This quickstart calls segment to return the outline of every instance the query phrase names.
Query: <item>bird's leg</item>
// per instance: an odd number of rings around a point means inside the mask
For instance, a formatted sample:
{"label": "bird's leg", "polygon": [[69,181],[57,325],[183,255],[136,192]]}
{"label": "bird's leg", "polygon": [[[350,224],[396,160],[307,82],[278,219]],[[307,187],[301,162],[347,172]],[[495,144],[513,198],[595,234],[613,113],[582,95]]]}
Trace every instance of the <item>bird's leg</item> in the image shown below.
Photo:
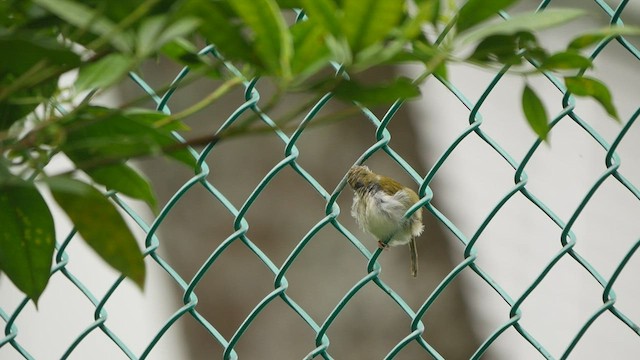
{"label": "bird's leg", "polygon": [[387,249],[389,249],[389,245],[385,243],[381,240],[378,241],[378,247],[381,249],[389,250]]}

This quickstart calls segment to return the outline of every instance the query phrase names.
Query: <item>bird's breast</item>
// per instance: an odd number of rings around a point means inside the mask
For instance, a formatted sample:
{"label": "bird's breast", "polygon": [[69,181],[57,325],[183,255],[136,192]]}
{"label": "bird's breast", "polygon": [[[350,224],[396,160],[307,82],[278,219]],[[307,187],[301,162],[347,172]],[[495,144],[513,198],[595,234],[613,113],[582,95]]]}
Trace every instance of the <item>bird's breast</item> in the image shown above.
{"label": "bird's breast", "polygon": [[403,218],[407,208],[393,196],[386,194],[382,191],[378,191],[355,199],[352,213],[362,228],[375,236],[380,240],[386,239],[399,232],[406,222]]}

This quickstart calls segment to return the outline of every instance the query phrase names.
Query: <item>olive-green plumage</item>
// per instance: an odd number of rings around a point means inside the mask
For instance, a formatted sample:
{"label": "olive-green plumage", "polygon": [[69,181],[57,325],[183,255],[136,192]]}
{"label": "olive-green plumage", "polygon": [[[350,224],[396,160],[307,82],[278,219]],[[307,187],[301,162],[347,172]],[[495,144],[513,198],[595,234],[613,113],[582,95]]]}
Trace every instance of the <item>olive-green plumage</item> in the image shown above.
{"label": "olive-green plumage", "polygon": [[422,209],[416,210],[408,219],[404,218],[405,212],[419,200],[418,194],[393,179],[375,173],[365,166],[352,166],[347,175],[347,180],[354,192],[352,215],[364,230],[376,236],[380,247],[401,245],[409,243],[411,251],[411,272],[413,276],[417,276],[417,250],[415,240],[423,231],[422,216]]}

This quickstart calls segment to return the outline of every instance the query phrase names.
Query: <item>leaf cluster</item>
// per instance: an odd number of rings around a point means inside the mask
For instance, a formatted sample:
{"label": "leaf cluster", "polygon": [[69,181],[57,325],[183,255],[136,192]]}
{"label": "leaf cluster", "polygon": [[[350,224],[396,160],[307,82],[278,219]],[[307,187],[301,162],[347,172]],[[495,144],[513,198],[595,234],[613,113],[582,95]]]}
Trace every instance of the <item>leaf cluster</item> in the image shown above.
{"label": "leaf cluster", "polygon": [[[614,119],[618,116],[609,91],[601,81],[583,74],[594,65],[584,51],[596,44],[621,36],[640,35],[640,30],[633,27],[611,27],[582,34],[571,40],[564,50],[550,53],[537,38],[538,31],[567,23],[583,15],[582,11],[571,9],[550,9],[507,16],[506,10],[518,0],[468,0],[461,6],[438,0],[108,0],[4,0],[0,4],[0,43],[0,58],[0,269],[28,296],[37,301],[49,279],[55,243],[55,223],[41,191],[48,189],[75,226],[79,234],[105,261],[141,287],[145,278],[142,252],[112,201],[104,195],[113,191],[145,202],[153,209],[158,205],[150,182],[127,162],[131,159],[146,156],[165,156],[195,168],[196,164],[186,145],[205,143],[254,131],[251,121],[210,138],[179,142],[174,132],[187,130],[180,121],[215,101],[232,88],[257,76],[273,78],[280,92],[305,91],[321,96],[329,92],[348,103],[367,106],[419,97],[419,85],[432,76],[447,78],[447,65],[458,61],[491,69],[499,67],[527,77],[547,72],[560,73],[570,94],[595,98]],[[188,67],[200,77],[206,76],[224,80],[219,88],[179,114],[136,109],[134,102],[118,108],[93,105],[94,95],[118,84],[144,61],[161,56]],[[408,63],[420,65],[424,72],[416,79],[398,78],[386,83],[365,83],[352,76],[371,68]],[[534,133],[546,140],[550,125],[544,104],[530,85],[523,86],[522,109]],[[60,153],[73,161],[74,168],[65,174],[49,174],[48,162]],[[77,77],[71,88],[60,88],[60,77],[71,71],[77,71]],[[199,52],[201,41],[211,44],[211,52]],[[290,118],[312,107],[312,103],[293,111]],[[235,72],[221,70],[231,64]]]}

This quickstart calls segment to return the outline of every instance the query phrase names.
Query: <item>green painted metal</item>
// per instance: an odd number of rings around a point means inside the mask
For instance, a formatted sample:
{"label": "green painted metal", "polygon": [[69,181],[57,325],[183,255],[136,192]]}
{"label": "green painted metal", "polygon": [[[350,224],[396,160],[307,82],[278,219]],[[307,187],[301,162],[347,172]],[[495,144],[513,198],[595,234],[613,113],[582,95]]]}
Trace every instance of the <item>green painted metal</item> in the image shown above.
{"label": "green painted metal", "polygon": [[[245,113],[256,114],[263,123],[273,128],[276,135],[285,145],[284,157],[266,175],[240,208],[236,208],[225,195],[207,180],[210,170],[205,162],[208,155],[216,150],[217,141],[210,142],[200,153],[190,149],[198,165],[193,177],[185,182],[161,210],[152,223],[148,224],[116,193],[107,194],[146,234],[144,255],[152,259],[151,266],[161,267],[183,291],[183,305],[168,319],[141,353],[137,354],[108,327],[105,305],[124,279],[120,277],[102,297],[97,297],[65,267],[70,260],[65,250],[76,233],[71,232],[64,241],[57,244],[53,273],[59,272],[95,306],[93,322],[70,343],[62,358],[70,357],[77,346],[92,332],[101,331],[130,359],[146,359],[167,331],[182,317],[193,317],[224,349],[224,359],[236,359],[235,346],[262,310],[275,300],[280,299],[315,332],[315,347],[305,358],[332,359],[327,332],[349,302],[365,285],[373,284],[383,292],[405,313],[411,330],[384,358],[392,359],[414,340],[433,359],[443,359],[442,355],[422,337],[425,327],[421,320],[441,293],[466,269],[473,271],[503,299],[510,308],[509,319],[486,338],[471,358],[480,359],[487,349],[509,328],[514,328],[543,358],[554,359],[549,350],[520,324],[521,306],[561,259],[570,256],[602,286],[602,304],[581,327],[560,357],[566,359],[592,324],[603,314],[609,312],[639,336],[640,327],[615,306],[616,298],[613,286],[630,259],[640,249],[640,239],[633,244],[608,279],[603,276],[574,249],[576,238],[571,229],[585,207],[606,179],[614,178],[640,202],[640,190],[619,172],[620,162],[616,149],[640,115],[640,108],[626,121],[611,145],[574,112],[574,100],[560,81],[551,74],[544,74],[563,97],[563,108],[551,121],[553,127],[561,121],[573,121],[598,143],[606,152],[606,170],[594,182],[566,223],[546,205],[527,189],[528,176],[524,170],[542,141],[535,141],[520,163],[482,130],[481,106],[508,69],[504,68],[494,77],[476,103],[472,102],[453,84],[442,78],[437,78],[469,111],[469,126],[453,141],[423,178],[388,145],[392,135],[387,126],[403,103],[399,101],[392,105],[381,120],[365,107],[360,110],[377,127],[375,143],[361,155],[356,163],[361,163],[380,150],[399,164],[420,185],[419,192],[421,199],[411,211],[424,206],[464,245],[464,258],[438,285],[415,312],[389,285],[379,278],[381,267],[377,260],[381,253],[380,248],[371,254],[337,219],[342,209],[335,203],[347,184],[344,179],[331,191],[324,188],[296,162],[299,152],[296,143],[310,122],[330,99],[332,94],[327,94],[314,105],[290,137],[278,128],[273,120],[259,108],[259,79],[244,81],[245,101],[219,128],[218,133],[231,126]],[[476,242],[495,216],[510,199],[519,192],[561,229],[561,248],[520,296],[515,299],[475,262],[477,255]],[[476,136],[493,149],[515,172],[513,185],[491,210],[471,238],[467,238],[455,224],[430,203],[433,197],[430,185],[435,176],[461,142],[469,136]],[[313,188],[326,201],[325,216],[308,231],[280,267],[246,236],[249,224],[244,216],[268,183],[284,168],[291,168]],[[348,290],[325,319],[315,319],[287,294],[287,271],[310,240],[324,227],[332,227],[348,240],[368,263],[368,273]],[[195,289],[206,273],[228,246],[240,240],[274,275],[273,290],[257,304],[229,339],[224,336],[195,308],[198,301]],[[233,231],[210,255],[192,279],[183,279],[156,251],[161,243],[156,231],[179,200],[194,186],[202,186],[234,216]],[[16,322],[29,300],[25,299],[14,309],[0,309],[0,318],[5,322],[4,333],[0,339],[0,347],[9,346],[26,359],[35,359],[21,343],[19,329]],[[158,94],[138,75],[133,73],[129,76],[157,105],[158,110],[171,114],[168,102],[190,70],[185,67],[177,76],[166,93]],[[617,42],[640,62],[640,51],[623,37],[604,39],[590,54],[593,60],[610,43]],[[624,26],[621,16],[629,1],[623,1],[614,9],[602,0],[594,1],[608,17],[612,25]],[[213,45],[202,48],[201,54],[221,58]],[[235,76],[241,75],[231,63],[225,63],[228,71]],[[551,0],[540,2],[538,10],[543,12]]]}

